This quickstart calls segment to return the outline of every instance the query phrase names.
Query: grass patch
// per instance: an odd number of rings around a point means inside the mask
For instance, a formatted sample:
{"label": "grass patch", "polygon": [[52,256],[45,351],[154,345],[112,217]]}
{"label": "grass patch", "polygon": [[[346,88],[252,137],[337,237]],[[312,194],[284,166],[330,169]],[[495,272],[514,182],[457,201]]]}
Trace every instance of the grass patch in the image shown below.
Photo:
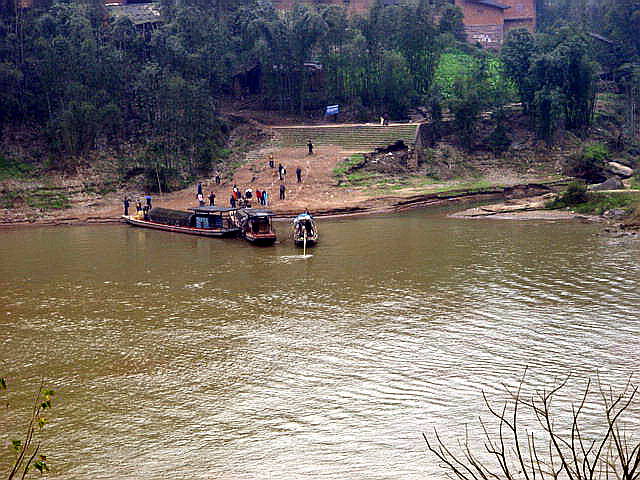
{"label": "grass patch", "polygon": [[[428,177],[417,175],[410,175],[399,177],[385,177],[379,180],[376,185],[378,192],[387,193],[393,193],[399,190],[408,189],[412,189],[426,193],[444,193],[452,191],[474,192],[495,187],[495,185],[483,178],[479,178],[474,181],[467,181],[459,180],[453,183],[445,182],[438,178]],[[442,184],[443,183],[447,184],[437,188],[426,189],[428,187],[434,185]]]}
{"label": "grass patch", "polygon": [[26,201],[27,205],[33,208],[41,209],[45,210],[50,209],[61,209],[70,208],[71,204],[70,201],[65,192],[46,190],[45,188],[34,192],[26,197]]}
{"label": "grass patch", "polygon": [[3,191],[0,195],[0,204],[4,208],[10,209],[25,205],[31,208],[43,210],[58,209],[63,209],[70,208],[71,204],[66,192],[56,190],[38,189],[33,191],[21,190],[11,190]]}
{"label": "grass patch", "polygon": [[14,207],[17,202],[21,201],[22,197],[22,192],[16,191],[2,191],[0,194],[0,205],[3,208],[10,209]]}
{"label": "grass patch", "polygon": [[104,181],[103,183],[95,184],[84,184],[82,191],[85,193],[103,195],[117,191],[117,182],[112,180],[108,181]]}
{"label": "grass patch", "polygon": [[30,164],[13,160],[10,160],[0,156],[0,180],[3,180],[11,178],[21,179],[31,177],[35,174],[35,168]]}
{"label": "grass patch", "polygon": [[466,79],[477,82],[479,72],[484,72],[483,88],[490,92],[501,91],[510,99],[514,99],[518,96],[515,84],[504,75],[502,62],[499,57],[490,54],[483,60],[476,56],[461,51],[451,50],[442,54],[439,60],[434,73],[434,82],[438,87],[444,101],[446,102],[456,97],[455,84]]}
{"label": "grass patch", "polygon": [[349,173],[352,168],[360,164],[364,161],[364,154],[352,154],[349,158],[345,159],[340,162],[334,167],[333,172],[334,177],[339,179]]}
{"label": "grass patch", "polygon": [[588,196],[588,201],[574,206],[571,209],[577,213],[601,215],[609,210],[617,209],[621,209],[628,213],[630,213],[633,209],[634,205],[637,205],[639,198],[635,198],[631,195],[622,193],[590,193]]}
{"label": "grass patch", "polygon": [[352,186],[371,186],[379,182],[382,175],[378,173],[372,172],[360,171],[356,171],[345,175],[346,183]]}
{"label": "grass patch", "polygon": [[481,178],[475,181],[469,182],[469,181],[445,186],[436,190],[435,193],[445,193],[453,191],[470,192],[477,192],[485,190],[491,188],[496,188],[500,185],[496,185],[485,179]]}
{"label": "grass patch", "polygon": [[551,209],[569,208],[577,213],[586,214],[601,215],[607,211],[615,209],[619,209],[629,213],[637,206],[640,201],[640,196],[635,192],[618,192],[614,193],[606,192],[587,192],[585,186],[577,183],[572,183],[559,197],[546,205],[546,208]]}

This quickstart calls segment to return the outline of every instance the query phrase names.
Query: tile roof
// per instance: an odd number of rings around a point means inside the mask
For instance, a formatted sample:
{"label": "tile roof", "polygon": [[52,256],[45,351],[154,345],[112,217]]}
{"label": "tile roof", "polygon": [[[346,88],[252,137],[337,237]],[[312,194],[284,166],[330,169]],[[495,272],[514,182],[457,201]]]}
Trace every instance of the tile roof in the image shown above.
{"label": "tile roof", "polygon": [[473,1],[473,2],[497,8],[504,10],[511,8],[510,6],[502,4],[492,0],[470,0]]}
{"label": "tile roof", "polygon": [[128,17],[134,25],[139,25],[151,23],[157,23],[162,20],[158,3],[147,3],[145,4],[115,5],[106,7],[109,13],[116,18]]}

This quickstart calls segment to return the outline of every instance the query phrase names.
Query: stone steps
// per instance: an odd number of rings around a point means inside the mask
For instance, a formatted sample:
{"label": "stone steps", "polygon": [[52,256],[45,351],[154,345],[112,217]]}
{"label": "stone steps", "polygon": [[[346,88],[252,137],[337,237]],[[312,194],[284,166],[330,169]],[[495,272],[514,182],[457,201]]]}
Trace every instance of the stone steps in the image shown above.
{"label": "stone steps", "polygon": [[401,139],[408,145],[414,145],[415,137],[418,124],[409,123],[407,124],[394,124],[386,126],[369,124],[363,125],[330,126],[318,127],[311,126],[299,127],[272,127],[279,137],[281,146],[286,147],[304,147],[310,139],[314,145],[336,145],[351,151],[370,151],[378,147],[385,147]]}

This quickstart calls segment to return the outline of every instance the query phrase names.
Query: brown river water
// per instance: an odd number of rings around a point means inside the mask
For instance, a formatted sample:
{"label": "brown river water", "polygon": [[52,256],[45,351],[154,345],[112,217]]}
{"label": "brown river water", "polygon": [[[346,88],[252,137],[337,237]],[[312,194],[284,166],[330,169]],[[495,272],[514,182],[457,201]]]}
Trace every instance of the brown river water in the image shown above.
{"label": "brown river water", "polygon": [[[564,398],[574,401],[588,376],[618,387],[640,366],[640,247],[637,242],[598,236],[599,227],[571,222],[526,222],[450,219],[441,213],[418,210],[399,215],[320,220],[320,244],[305,259],[289,240],[263,249],[238,240],[205,239],[120,225],[22,228],[0,230],[0,375],[8,378],[10,407],[0,417],[0,442],[23,428],[26,407],[41,378],[57,392],[43,446],[52,468],[50,479],[398,479],[442,479],[444,472],[426,448],[421,434],[437,428],[448,442],[456,442],[469,424],[472,440],[478,432],[476,419],[484,413],[482,391],[498,402],[505,397],[500,385],[516,386],[527,366],[524,388],[533,391],[571,374]],[[0,473],[10,461],[7,447],[0,445]],[[279,234],[284,237],[289,226],[278,223]],[[637,409],[630,420],[640,426]]]}

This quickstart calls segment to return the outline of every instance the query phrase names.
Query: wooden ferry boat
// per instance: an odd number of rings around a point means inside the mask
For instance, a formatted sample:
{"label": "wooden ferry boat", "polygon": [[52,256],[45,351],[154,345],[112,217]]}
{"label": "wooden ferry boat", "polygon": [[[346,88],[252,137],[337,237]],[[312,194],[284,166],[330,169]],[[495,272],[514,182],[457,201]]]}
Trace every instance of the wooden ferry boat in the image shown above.
{"label": "wooden ferry boat", "polygon": [[305,212],[295,217],[292,222],[292,237],[296,246],[312,246],[316,244],[318,240],[318,227],[313,217],[309,213]]}
{"label": "wooden ferry boat", "polygon": [[240,227],[236,224],[235,215],[236,209],[211,206],[209,207],[204,206],[187,211],[174,210],[162,208],[152,208],[145,217],[140,213],[135,215],[123,216],[124,220],[131,225],[167,231],[211,237],[233,237],[241,233]]}
{"label": "wooden ferry boat", "polygon": [[277,236],[272,224],[272,218],[275,214],[271,210],[250,208],[243,208],[236,211],[233,215],[235,217],[236,225],[240,226],[242,236],[248,241],[258,245],[271,245],[277,240]]}

